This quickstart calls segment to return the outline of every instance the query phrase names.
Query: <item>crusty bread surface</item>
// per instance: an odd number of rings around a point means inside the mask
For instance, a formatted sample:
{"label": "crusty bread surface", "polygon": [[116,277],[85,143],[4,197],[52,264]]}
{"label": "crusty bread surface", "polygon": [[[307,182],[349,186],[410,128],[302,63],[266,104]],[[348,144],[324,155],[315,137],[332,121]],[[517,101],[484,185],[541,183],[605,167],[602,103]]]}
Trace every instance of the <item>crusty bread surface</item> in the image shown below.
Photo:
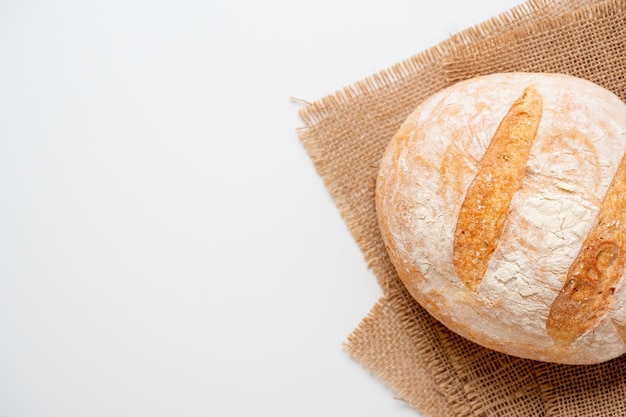
{"label": "crusty bread surface", "polygon": [[380,164],[376,188],[376,205],[381,232],[389,254],[399,276],[413,297],[437,319],[456,333],[486,347],[520,357],[567,364],[592,364],[614,358],[626,352],[626,291],[623,284],[626,261],[626,113],[626,106],[615,94],[588,81],[562,74],[508,73],[485,76],[463,81],[433,95],[414,110],[390,142]]}

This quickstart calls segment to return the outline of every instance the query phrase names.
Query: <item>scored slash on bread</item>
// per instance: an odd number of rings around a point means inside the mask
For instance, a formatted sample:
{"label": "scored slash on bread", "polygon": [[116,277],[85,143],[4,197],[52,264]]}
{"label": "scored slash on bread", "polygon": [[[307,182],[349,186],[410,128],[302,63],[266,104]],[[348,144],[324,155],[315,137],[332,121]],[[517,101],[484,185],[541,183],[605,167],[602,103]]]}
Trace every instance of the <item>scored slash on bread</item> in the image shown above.
{"label": "scored slash on bread", "polygon": [[623,273],[626,262],[626,154],[622,160],[603,200],[595,223],[582,246],[581,250],[568,272],[566,282],[551,307],[546,326],[547,333],[559,344],[567,346],[595,326],[609,311],[619,279]]}
{"label": "scored slash on bread", "polygon": [[515,191],[522,185],[527,160],[536,136],[542,112],[542,98],[536,89],[529,85],[515,102],[498,127],[481,161],[479,170],[467,191],[460,210],[455,231],[453,249],[453,264],[458,276],[468,288],[475,291],[486,272],[489,260],[496,247],[507,217],[510,203]]}

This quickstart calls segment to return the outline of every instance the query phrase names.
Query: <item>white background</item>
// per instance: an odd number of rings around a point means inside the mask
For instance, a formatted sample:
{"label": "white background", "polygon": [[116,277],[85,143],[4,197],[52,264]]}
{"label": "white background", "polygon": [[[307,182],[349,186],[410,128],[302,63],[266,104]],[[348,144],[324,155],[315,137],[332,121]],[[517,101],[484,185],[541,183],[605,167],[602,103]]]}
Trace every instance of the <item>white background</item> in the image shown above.
{"label": "white background", "polygon": [[414,1],[214,1],[0,1],[0,417],[177,416],[414,416],[418,414],[346,353],[341,345],[382,294],[297,137],[299,105],[289,97],[313,101],[432,46],[452,34],[510,8],[522,1],[466,0]]}

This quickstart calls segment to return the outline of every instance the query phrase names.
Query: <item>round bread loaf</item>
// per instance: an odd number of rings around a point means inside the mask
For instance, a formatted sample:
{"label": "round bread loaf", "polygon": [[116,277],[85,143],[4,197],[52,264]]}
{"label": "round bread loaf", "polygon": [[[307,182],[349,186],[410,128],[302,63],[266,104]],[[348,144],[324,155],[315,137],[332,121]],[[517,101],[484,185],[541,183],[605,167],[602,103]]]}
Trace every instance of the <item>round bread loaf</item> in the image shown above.
{"label": "round bread loaf", "polygon": [[391,260],[408,291],[433,316],[457,334],[491,349],[524,358],[567,364],[590,364],[612,359],[626,352],[626,291],[624,284],[626,255],[626,105],[611,92],[591,82],[567,75],[538,73],[504,73],[479,77],[454,84],[430,97],[411,114],[388,145],[380,165],[376,189],[376,206],[381,232]]}

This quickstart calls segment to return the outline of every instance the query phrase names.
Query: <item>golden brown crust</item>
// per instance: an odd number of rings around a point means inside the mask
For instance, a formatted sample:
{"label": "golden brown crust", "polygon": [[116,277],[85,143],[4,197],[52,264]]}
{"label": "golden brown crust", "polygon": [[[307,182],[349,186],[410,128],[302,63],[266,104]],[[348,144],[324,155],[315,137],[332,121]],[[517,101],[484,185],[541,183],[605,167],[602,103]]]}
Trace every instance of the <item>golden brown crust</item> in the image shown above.
{"label": "golden brown crust", "polygon": [[568,346],[598,323],[610,309],[614,293],[626,265],[626,155],[621,161],[614,178],[602,202],[596,222],[587,237],[577,257],[568,272],[565,284],[551,307],[546,326],[547,333],[560,345]]}
{"label": "golden brown crust", "polygon": [[521,97],[517,99],[501,122],[480,163],[480,168],[470,186],[460,209],[454,236],[453,253],[453,263],[457,275],[468,288],[475,290],[485,274],[490,257],[495,250],[507,216],[510,203],[516,190],[520,187],[523,181],[526,163],[537,132],[542,113],[542,98],[536,89],[531,86],[525,89]]}

